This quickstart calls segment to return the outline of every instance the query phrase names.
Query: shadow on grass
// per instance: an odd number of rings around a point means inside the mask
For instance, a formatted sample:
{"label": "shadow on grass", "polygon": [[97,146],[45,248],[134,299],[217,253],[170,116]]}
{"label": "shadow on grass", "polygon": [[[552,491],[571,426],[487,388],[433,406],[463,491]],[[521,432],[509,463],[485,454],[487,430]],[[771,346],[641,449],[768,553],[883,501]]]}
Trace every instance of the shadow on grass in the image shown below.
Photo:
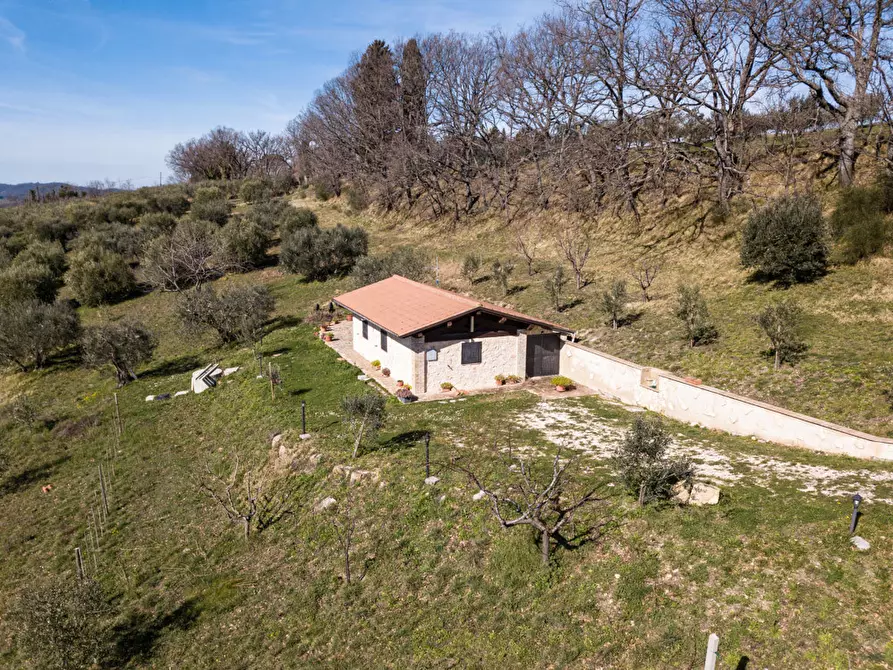
{"label": "shadow on grass", "polygon": [[188,355],[177,358],[168,360],[156,367],[146,371],[141,374],[141,378],[164,377],[186,373],[203,367],[209,363],[201,359],[196,355]]}
{"label": "shadow on grass", "polygon": [[513,296],[518,294],[524,291],[529,288],[529,284],[525,284],[521,285],[517,285],[513,286],[507,291],[506,296]]}
{"label": "shadow on grass", "polygon": [[38,466],[28,468],[14,476],[8,478],[0,484],[0,496],[14,494],[30,486],[46,481],[53,473],[59,465],[69,460],[70,456],[66,455]]}
{"label": "shadow on grass", "polygon": [[484,275],[476,278],[472,280],[471,285],[477,285],[489,281],[492,279],[491,275]]}
{"label": "shadow on grass", "polygon": [[639,311],[638,312],[630,313],[624,316],[618,320],[618,327],[624,327],[629,326],[635,323],[640,320],[643,316],[645,312]]}
{"label": "shadow on grass", "polygon": [[114,628],[114,649],[103,666],[111,668],[127,665],[131,660],[145,661],[150,658],[159,639],[166,630],[179,631],[188,630],[197,620],[201,612],[198,601],[193,598],[185,601],[169,613],[153,618],[143,613],[133,613],[125,621]]}
{"label": "shadow on grass", "polygon": [[295,327],[303,323],[303,320],[295,316],[280,316],[275,318],[268,324],[267,329],[268,334],[284,328]]}
{"label": "shadow on grass", "polygon": [[383,442],[372,445],[366,450],[367,452],[378,451],[397,451],[421,445],[423,443],[425,436],[429,431],[421,430],[411,430],[396,435]]}
{"label": "shadow on grass", "polygon": [[580,305],[584,303],[584,298],[578,297],[570,301],[563,304],[558,312],[564,312]]}
{"label": "shadow on grass", "polygon": [[302,396],[310,392],[313,389],[307,388],[299,388],[288,391],[288,395],[296,397]]}

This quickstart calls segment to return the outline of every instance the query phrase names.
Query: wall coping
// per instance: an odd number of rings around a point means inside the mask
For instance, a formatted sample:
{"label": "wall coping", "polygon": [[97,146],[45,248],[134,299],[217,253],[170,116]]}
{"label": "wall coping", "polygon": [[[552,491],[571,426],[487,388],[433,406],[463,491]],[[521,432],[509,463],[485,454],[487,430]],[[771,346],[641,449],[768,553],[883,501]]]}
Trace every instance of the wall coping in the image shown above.
{"label": "wall coping", "polygon": [[576,342],[564,340],[563,344],[588,352],[640,371],[644,369],[651,369],[659,376],[690,387],[708,390],[719,395],[760,408],[855,437],[880,444],[893,445],[893,439],[877,436],[807,415],[799,413],[745,396],[740,395],[721,389],[704,384],[696,384],[686,379],[664,370],[649,366],[643,366],[586,346]]}

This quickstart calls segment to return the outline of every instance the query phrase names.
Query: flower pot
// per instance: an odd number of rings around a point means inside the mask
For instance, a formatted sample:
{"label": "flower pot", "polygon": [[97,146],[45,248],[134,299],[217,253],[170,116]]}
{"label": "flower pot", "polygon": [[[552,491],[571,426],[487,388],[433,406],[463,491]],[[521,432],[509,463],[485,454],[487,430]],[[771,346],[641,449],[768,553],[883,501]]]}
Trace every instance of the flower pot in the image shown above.
{"label": "flower pot", "polygon": [[555,389],[558,393],[564,392],[567,390],[565,386],[557,385],[556,384]]}
{"label": "flower pot", "polygon": [[324,341],[328,342],[332,342],[333,340],[333,335],[330,333],[326,333],[324,336]]}
{"label": "flower pot", "polygon": [[349,322],[353,320],[353,316],[352,314],[348,314],[346,317],[346,320]]}
{"label": "flower pot", "polygon": [[403,387],[404,385],[404,381],[402,380],[397,380],[397,387]]}

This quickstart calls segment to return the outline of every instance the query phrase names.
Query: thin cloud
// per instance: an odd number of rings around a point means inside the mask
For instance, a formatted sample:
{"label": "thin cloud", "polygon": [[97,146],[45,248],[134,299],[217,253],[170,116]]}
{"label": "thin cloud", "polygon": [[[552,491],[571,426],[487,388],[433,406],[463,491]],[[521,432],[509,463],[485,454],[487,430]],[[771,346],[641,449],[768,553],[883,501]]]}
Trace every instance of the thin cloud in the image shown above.
{"label": "thin cloud", "polygon": [[23,53],[25,52],[25,46],[26,34],[9,20],[0,16],[0,39],[4,40],[16,50]]}

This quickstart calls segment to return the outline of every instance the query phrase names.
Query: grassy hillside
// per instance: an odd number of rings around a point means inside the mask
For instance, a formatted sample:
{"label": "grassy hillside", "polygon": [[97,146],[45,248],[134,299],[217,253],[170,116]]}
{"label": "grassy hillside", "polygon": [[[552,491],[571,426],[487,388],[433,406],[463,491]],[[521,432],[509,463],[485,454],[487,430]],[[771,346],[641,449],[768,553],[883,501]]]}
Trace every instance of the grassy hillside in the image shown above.
{"label": "grassy hillside", "polygon": [[[109,601],[100,667],[277,668],[491,668],[700,668],[709,632],[720,634],[720,666],[866,668],[893,666],[889,541],[893,520],[893,465],[820,455],[668,423],[677,447],[694,457],[701,478],[723,486],[718,507],[638,506],[620,489],[606,457],[635,416],[621,406],[593,398],[541,402],[527,392],[482,396],[458,402],[402,405],[390,399],[386,427],[352,465],[374,474],[350,489],[356,526],[352,584],[344,584],[342,555],[331,513],[317,508],[330,495],[343,504],[347,492],[335,467],[350,463],[351,442],[339,418],[340,398],[364,389],[353,368],[324,346],[301,319],[313,305],[351,287],[350,279],[309,283],[272,267],[217,282],[266,282],[279,302],[263,351],[282,370],[283,384],[272,401],[266,380],[256,379],[252,352],[183,333],[174,314],[175,295],[155,292],[81,314],[87,325],[126,315],[145,321],[160,338],[155,358],[135,382],[118,391],[124,434],[116,449],[112,378],[60,355],[46,371],[0,376],[0,446],[7,460],[0,476],[0,667],[41,667],[22,637],[22,619],[36,587],[53,579],[75,580],[75,546],[84,549],[87,573],[100,582]],[[545,242],[538,274],[528,278],[519,264],[508,299],[487,279],[468,285],[457,270],[466,252],[505,259],[513,254],[507,231],[488,223],[448,232],[436,227],[348,215],[340,202],[299,201],[319,211],[322,225],[359,222],[370,230],[375,253],[406,243],[426,247],[437,260],[442,284],[555,318],[578,328],[592,345],[881,434],[890,429],[885,405],[888,260],[836,270],[816,284],[791,289],[810,311],[810,352],[798,366],[773,374],[750,314],[773,295],[771,287],[750,283],[737,267],[734,228],[686,225],[651,248],[667,258],[650,303],[634,306],[642,315],[616,332],[608,329],[597,311],[598,292],[647,246],[654,233],[607,232],[591,263],[593,283],[567,298],[575,305],[559,314],[550,312],[541,277],[558,258]],[[605,502],[578,519],[574,532],[603,523],[600,535],[572,549],[557,548],[545,569],[532,533],[500,527],[466,480],[446,464],[461,457],[504,486],[511,480],[492,455],[493,444],[527,454],[543,468],[559,446],[579,457],[578,482],[600,486]],[[288,504],[263,512],[264,529],[248,538],[200,488],[209,468],[226,475],[236,460],[266,478],[268,494]],[[715,344],[692,351],[685,347],[668,298],[678,281],[693,276],[704,283],[723,337]],[[188,389],[191,371],[211,361],[244,368],[211,392],[153,403],[145,396]],[[856,553],[848,543],[849,496],[857,490],[869,498],[858,532],[873,544],[868,553]],[[108,525],[96,551],[87,536],[99,504],[98,465],[110,474]],[[12,398],[28,394],[40,418],[29,428],[9,416]],[[429,432],[437,486],[425,486],[423,433]],[[307,403],[311,440],[299,440],[301,400]],[[277,432],[284,433],[284,457],[270,442]]]}
{"label": "grassy hillside", "polygon": [[[492,220],[445,230],[441,224],[421,224],[416,221],[353,215],[343,203],[302,200],[299,204],[319,209],[323,222],[358,222],[371,230],[373,247],[380,253],[401,244],[424,248],[436,259],[442,285],[554,319],[577,329],[582,340],[595,348],[644,364],[703,379],[706,383],[881,436],[893,436],[893,351],[890,333],[893,311],[893,261],[888,254],[856,265],[838,265],[818,281],[785,289],[752,280],[739,261],[740,236],[749,203],[720,223],[690,208],[669,208],[658,217],[649,217],[637,226],[633,222],[605,224],[599,231],[586,269],[591,283],[578,292],[569,281],[566,298],[567,308],[557,314],[544,290],[544,280],[560,262],[571,273],[549,231],[554,222],[546,218],[537,221],[541,235],[535,274],[529,277],[510,228]],[[806,315],[802,332],[809,349],[798,364],[773,372],[768,342],[754,318],[768,302],[787,295],[799,301]],[[713,344],[689,348],[680,323],[673,314],[677,285],[688,281],[701,284],[721,337]],[[631,298],[628,325],[612,331],[600,309],[601,295],[615,279],[626,279]],[[643,303],[630,271],[643,256],[659,260],[661,269],[650,291],[654,299]],[[488,276],[488,268],[496,258],[516,264],[508,297]],[[460,275],[462,259],[467,255],[480,254],[484,260],[480,278],[471,284]],[[830,210],[834,194],[827,196]]]}

